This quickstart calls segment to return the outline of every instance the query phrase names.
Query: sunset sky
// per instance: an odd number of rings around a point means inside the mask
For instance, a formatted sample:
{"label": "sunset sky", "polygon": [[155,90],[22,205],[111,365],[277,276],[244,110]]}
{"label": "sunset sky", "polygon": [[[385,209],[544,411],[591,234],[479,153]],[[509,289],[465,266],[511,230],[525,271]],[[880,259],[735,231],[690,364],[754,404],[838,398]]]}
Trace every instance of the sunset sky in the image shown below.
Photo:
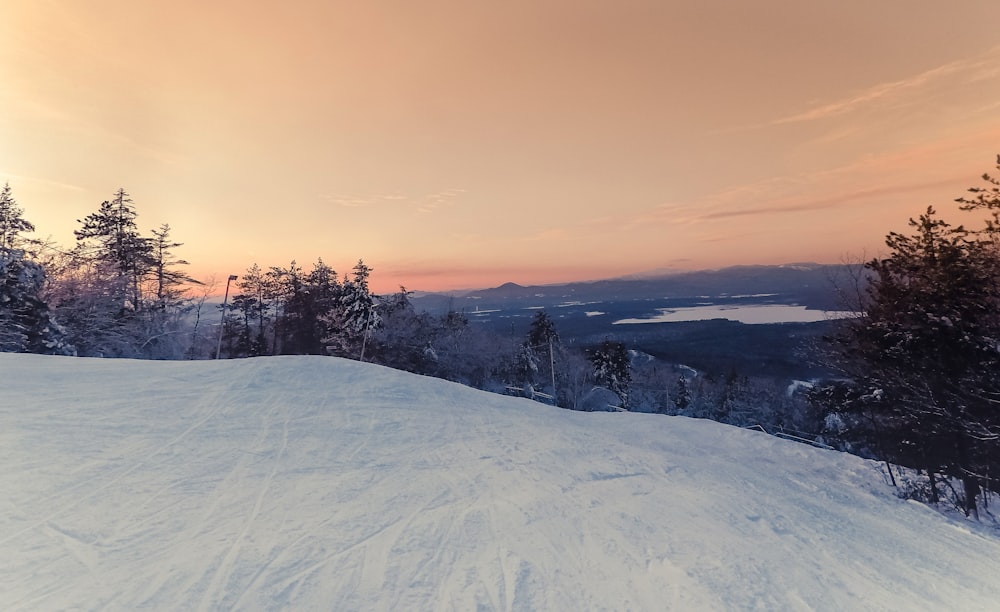
{"label": "sunset sky", "polygon": [[296,260],[308,269],[318,256],[343,274],[361,257],[374,268],[374,289],[449,289],[596,279],[654,270],[815,261],[830,263],[879,250],[886,232],[901,229],[929,203],[951,212],[951,201],[994,169],[1000,146],[1000,3],[995,0],[685,1],[659,0],[297,0],[171,0],[4,0],[0,18],[0,173],[40,236],[71,246],[77,223],[122,186],[133,196],[143,232],[168,222],[193,275],[206,280]]}

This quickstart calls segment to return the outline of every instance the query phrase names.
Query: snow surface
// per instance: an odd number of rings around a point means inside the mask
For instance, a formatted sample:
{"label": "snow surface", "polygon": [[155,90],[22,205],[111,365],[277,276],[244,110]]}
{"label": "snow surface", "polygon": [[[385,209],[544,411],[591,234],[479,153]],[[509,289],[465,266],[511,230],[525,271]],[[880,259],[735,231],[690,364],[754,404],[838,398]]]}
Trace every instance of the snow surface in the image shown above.
{"label": "snow surface", "polygon": [[0,489],[0,608],[7,610],[101,609],[494,610],[996,610],[1000,599],[1000,539],[893,495],[874,463],[707,421],[626,413],[578,413],[336,358],[288,357],[209,362],[150,362],[0,354]]}

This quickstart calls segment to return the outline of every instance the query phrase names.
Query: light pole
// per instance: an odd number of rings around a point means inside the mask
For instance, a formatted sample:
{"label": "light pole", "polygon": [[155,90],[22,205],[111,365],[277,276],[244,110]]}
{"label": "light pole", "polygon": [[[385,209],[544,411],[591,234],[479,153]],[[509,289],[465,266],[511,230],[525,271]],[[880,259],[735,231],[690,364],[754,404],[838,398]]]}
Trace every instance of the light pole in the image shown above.
{"label": "light pole", "polygon": [[225,311],[227,306],[230,283],[239,277],[236,275],[229,275],[227,282],[224,300],[222,307],[222,312],[220,324],[220,328],[218,337],[217,350],[215,359],[219,359],[221,351],[221,346],[224,327]]}

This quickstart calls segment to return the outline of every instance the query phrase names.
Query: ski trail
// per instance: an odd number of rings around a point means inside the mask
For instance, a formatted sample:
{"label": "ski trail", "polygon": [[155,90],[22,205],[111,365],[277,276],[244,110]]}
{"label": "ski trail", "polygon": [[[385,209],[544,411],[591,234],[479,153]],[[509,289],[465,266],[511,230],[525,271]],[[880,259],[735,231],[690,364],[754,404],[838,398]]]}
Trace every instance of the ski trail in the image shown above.
{"label": "ski trail", "polygon": [[[223,405],[217,402],[211,411],[171,440],[149,453],[143,458],[121,471],[111,479],[93,488],[89,492],[77,497],[72,501],[64,503],[61,507],[29,525],[4,537],[0,538],[0,545],[4,545],[21,536],[61,517],[113,486],[127,476],[143,467],[151,458],[176,444],[217,415]],[[88,484],[98,478],[96,477],[90,481],[83,483]]]}
{"label": "ski trail", "polygon": [[[287,408],[284,420],[281,445],[277,452],[271,469],[261,485],[253,507],[244,524],[242,529],[229,548],[225,556],[215,572],[206,590],[199,610],[208,610],[218,607],[225,595],[225,586],[230,580],[235,561],[240,551],[241,544],[259,514],[268,491],[281,463],[282,458],[288,447],[289,417]],[[246,591],[246,586],[237,598],[241,598]]]}

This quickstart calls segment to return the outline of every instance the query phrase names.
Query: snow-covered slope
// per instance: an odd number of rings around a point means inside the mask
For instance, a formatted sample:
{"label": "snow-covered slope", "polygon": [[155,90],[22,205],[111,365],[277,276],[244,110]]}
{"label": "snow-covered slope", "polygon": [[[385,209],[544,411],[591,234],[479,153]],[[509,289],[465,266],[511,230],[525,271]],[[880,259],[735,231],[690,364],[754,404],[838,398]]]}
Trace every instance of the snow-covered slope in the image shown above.
{"label": "snow-covered slope", "polygon": [[894,497],[873,465],[859,459],[709,422],[650,415],[571,412],[381,368],[332,358],[271,358],[218,362],[136,362],[0,354],[0,608],[7,610],[93,609],[560,610],[827,610],[996,609],[1000,601],[1000,541]]}

